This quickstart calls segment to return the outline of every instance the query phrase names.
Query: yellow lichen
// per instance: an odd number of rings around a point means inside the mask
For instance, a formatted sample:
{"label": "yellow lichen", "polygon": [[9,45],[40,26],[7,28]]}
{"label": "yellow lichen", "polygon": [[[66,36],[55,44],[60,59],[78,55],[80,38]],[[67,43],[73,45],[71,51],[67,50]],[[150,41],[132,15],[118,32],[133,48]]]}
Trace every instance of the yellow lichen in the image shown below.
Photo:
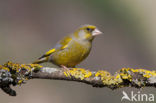
{"label": "yellow lichen", "polygon": [[81,79],[82,80],[85,78],[90,78],[88,77],[92,76],[92,72],[91,72],[88,70],[86,70],[82,68],[73,68],[68,71],[64,72],[65,76],[68,77],[72,76],[72,77]]}
{"label": "yellow lichen", "polygon": [[23,64],[13,63],[9,61],[10,62],[5,63],[4,65],[0,65],[0,69],[6,70],[12,73],[11,74],[11,75],[14,80],[16,83],[16,84],[21,85],[19,84],[25,83],[23,82],[29,79],[30,79],[31,73],[33,71],[36,69],[40,69],[43,67],[41,65],[37,64]]}
{"label": "yellow lichen", "polygon": [[123,79],[127,79],[131,81],[132,79],[132,71],[134,73],[138,73],[143,75],[143,77],[148,78],[150,78],[152,76],[156,76],[156,72],[155,71],[151,71],[143,69],[139,69],[127,68],[122,68],[120,71],[120,75],[121,75]]}
{"label": "yellow lichen", "polygon": [[18,83],[19,85],[23,83],[23,80],[19,80]]}
{"label": "yellow lichen", "polygon": [[5,70],[10,71],[9,68],[1,66],[3,67],[1,69]]}
{"label": "yellow lichen", "polygon": [[103,84],[111,84],[115,81],[111,81],[113,80],[113,76],[111,76],[111,74],[109,72],[100,70],[95,73],[95,77],[100,77],[101,81],[102,79]]}
{"label": "yellow lichen", "polygon": [[131,71],[135,73],[137,72],[143,74],[144,77],[149,78],[152,76],[156,76],[156,75],[155,71],[151,71],[143,69],[132,69]]}
{"label": "yellow lichen", "polygon": [[[144,81],[145,80],[154,76],[156,76],[156,71],[151,71],[143,69],[124,68],[123,68],[120,70],[113,76],[108,72],[106,71],[100,70],[96,72],[92,72],[88,70],[86,70],[82,68],[71,68],[73,69],[63,71],[65,76],[70,78],[75,78],[79,80],[85,80],[91,77],[93,77],[93,79],[100,80],[101,80],[100,83],[102,83],[104,85],[121,87],[125,85],[121,85],[124,79],[128,80],[140,86],[144,85],[145,84]],[[13,79],[15,79],[15,80],[17,84],[21,84],[26,80],[28,80],[30,75],[32,71],[36,70],[40,70],[42,67],[41,65],[37,64],[21,64],[9,62],[5,63],[7,64],[1,65],[0,64],[0,69],[3,69],[11,72]],[[91,79],[92,81],[92,78]]]}
{"label": "yellow lichen", "polygon": [[92,76],[92,72],[88,71],[87,72],[84,77],[86,78],[90,78],[88,77]]}
{"label": "yellow lichen", "polygon": [[122,79],[126,79],[130,81],[132,81],[132,77],[131,72],[132,68],[122,68],[120,71],[119,75],[120,75]]}
{"label": "yellow lichen", "polygon": [[144,77],[148,78],[152,77],[148,74],[143,75]]}
{"label": "yellow lichen", "polygon": [[67,77],[70,77],[71,79],[70,73],[68,71],[64,71],[64,75]]}
{"label": "yellow lichen", "polygon": [[106,71],[100,70],[98,71],[97,71],[95,75],[96,77],[101,76],[110,76],[110,73]]}

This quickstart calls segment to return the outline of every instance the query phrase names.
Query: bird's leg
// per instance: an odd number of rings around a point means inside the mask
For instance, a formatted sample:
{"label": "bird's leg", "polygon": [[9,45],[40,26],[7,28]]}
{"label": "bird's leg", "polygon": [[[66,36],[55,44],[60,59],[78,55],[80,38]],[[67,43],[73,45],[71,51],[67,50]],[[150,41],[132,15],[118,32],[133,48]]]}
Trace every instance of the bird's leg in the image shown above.
{"label": "bird's leg", "polygon": [[61,65],[62,69],[67,76],[70,76],[69,68],[65,67],[67,66]]}
{"label": "bird's leg", "polygon": [[62,69],[65,71],[69,71],[69,68],[65,67],[67,66],[61,65]]}

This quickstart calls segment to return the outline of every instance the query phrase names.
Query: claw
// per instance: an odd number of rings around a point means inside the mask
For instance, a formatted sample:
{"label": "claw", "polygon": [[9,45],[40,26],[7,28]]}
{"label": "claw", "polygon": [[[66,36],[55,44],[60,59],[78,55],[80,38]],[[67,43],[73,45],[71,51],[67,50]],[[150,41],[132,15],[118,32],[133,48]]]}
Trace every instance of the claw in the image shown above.
{"label": "claw", "polygon": [[65,71],[69,71],[69,68],[65,67],[67,66],[61,65],[62,69]]}

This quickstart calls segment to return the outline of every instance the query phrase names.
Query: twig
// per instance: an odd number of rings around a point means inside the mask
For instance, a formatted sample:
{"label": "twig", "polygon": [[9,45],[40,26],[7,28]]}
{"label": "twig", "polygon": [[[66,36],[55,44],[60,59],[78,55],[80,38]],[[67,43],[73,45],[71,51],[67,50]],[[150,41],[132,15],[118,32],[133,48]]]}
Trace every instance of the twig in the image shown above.
{"label": "twig", "polygon": [[150,86],[152,87],[156,87],[156,71],[151,71],[143,69],[142,69],[122,68],[122,69],[118,71],[113,75],[112,76],[109,72],[101,70],[96,71],[92,71],[81,68],[69,68],[69,70],[65,70],[61,68],[56,68],[44,67],[40,65],[36,64],[21,64],[9,62],[5,63],[7,64],[1,65],[0,66],[0,87],[3,91],[12,96],[16,96],[16,92],[10,88],[10,85],[17,86],[15,85],[20,85],[24,83],[28,80],[33,79],[47,79],[64,80],[80,82],[88,84],[93,86],[94,87],[107,87],[111,89],[114,89],[124,87],[134,87],[138,88]]}

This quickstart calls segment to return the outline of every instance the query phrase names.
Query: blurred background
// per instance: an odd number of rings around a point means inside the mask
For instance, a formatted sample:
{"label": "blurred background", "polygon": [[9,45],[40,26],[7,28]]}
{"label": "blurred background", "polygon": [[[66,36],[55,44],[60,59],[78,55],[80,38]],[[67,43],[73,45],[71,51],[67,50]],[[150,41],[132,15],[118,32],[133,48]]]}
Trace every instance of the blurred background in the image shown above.
{"label": "blurred background", "polygon": [[[30,63],[39,57],[44,53],[55,45],[57,41],[67,34],[71,33],[81,25],[86,24],[92,24],[97,26],[104,34],[97,37],[96,38],[93,43],[93,47],[91,53],[87,59],[77,66],[92,70],[97,70],[102,69],[111,72],[112,74],[123,67],[140,68],[151,70],[155,70],[156,64],[156,46],[155,48],[156,40],[156,1],[152,0],[82,0],[0,0],[0,64],[10,61],[21,63]],[[0,92],[0,102],[3,103],[97,103],[95,102],[102,103],[106,102],[119,103],[121,102],[122,92],[123,90],[127,92],[133,91],[137,92],[139,89],[131,88],[124,88],[113,91],[107,88],[94,88],[87,84],[66,81],[48,80],[31,80],[21,86],[14,87],[18,94],[16,97],[11,97],[1,91]],[[155,88],[143,88],[140,93],[149,93],[156,94]],[[45,66],[55,67],[52,64],[42,64]]]}

